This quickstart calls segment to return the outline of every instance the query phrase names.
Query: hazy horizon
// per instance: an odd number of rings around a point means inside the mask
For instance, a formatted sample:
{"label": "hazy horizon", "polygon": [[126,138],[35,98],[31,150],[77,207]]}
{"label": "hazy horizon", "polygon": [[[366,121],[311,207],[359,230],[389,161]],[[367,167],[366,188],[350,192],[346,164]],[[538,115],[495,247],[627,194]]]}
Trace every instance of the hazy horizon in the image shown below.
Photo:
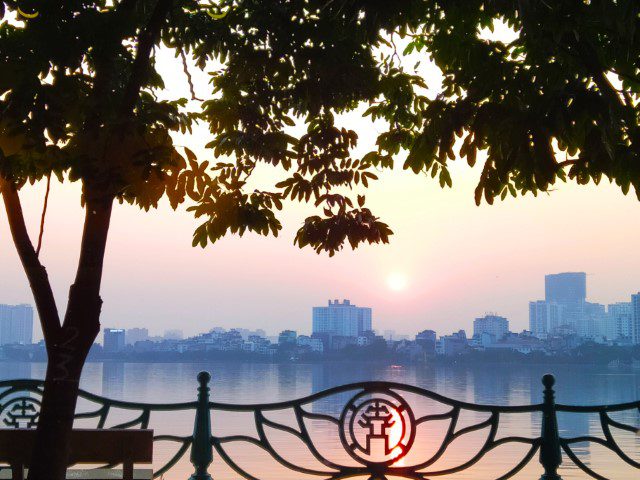
{"label": "hazy horizon", "polygon": [[[284,216],[285,230],[278,239],[249,235],[242,239],[231,236],[204,250],[189,245],[195,222],[185,211],[171,212],[166,205],[146,215],[127,205],[115,207],[104,271],[102,326],[107,327],[147,327],[152,333],[179,327],[188,335],[216,327],[264,328],[270,335],[288,327],[303,332],[311,330],[311,307],[325,304],[328,299],[347,298],[357,305],[373,307],[374,328],[412,334],[427,327],[444,334],[460,328],[470,329],[473,319],[490,311],[508,317],[515,332],[528,327],[528,301],[544,298],[544,274],[566,271],[587,271],[587,299],[603,304],[626,300],[640,288],[637,257],[631,255],[638,232],[631,217],[638,206],[634,197],[625,197],[609,185],[579,188],[567,184],[549,196],[511,199],[493,206],[474,206],[469,171],[458,176],[459,189],[441,191],[434,182],[408,174],[393,173],[369,190],[371,206],[396,231],[390,245],[362,247],[354,252],[345,250],[332,258],[293,246],[292,239],[303,212],[300,206],[289,207]],[[53,185],[42,254],[62,310],[74,272],[82,224],[82,211],[77,200],[77,185]],[[11,244],[5,218],[0,224],[2,273],[0,277],[0,303],[33,303],[25,276]],[[23,201],[29,227],[35,236],[44,192],[41,186],[25,190]],[[406,209],[402,206],[411,202],[425,207]]]}
{"label": "hazy horizon", "polygon": [[[179,327],[187,336],[216,326],[266,329],[271,334],[288,327],[304,333],[311,329],[311,308],[334,298],[349,298],[354,304],[372,307],[374,329],[410,333],[429,328],[445,335],[461,328],[470,329],[474,318],[491,311],[507,317],[516,332],[528,327],[528,301],[544,298],[544,274],[568,271],[587,271],[587,299],[604,304],[627,300],[640,289],[640,256],[634,255],[640,230],[635,221],[640,205],[633,192],[624,197],[619,188],[604,181],[600,186],[561,184],[549,194],[512,198],[492,205],[475,206],[473,194],[482,165],[472,169],[460,160],[452,163],[453,189],[441,190],[434,179],[402,171],[402,154],[394,171],[384,171],[366,192],[368,206],[395,230],[390,245],[364,246],[353,252],[347,248],[332,258],[293,246],[293,238],[304,217],[315,210],[312,206],[288,203],[282,215],[284,229],[278,239],[247,234],[243,239],[230,236],[204,250],[191,248],[191,235],[198,222],[182,208],[174,214],[164,201],[156,212],[144,213],[131,206],[115,205],[107,249],[102,292],[102,327],[146,327],[153,333]],[[79,198],[79,184],[52,184],[42,255],[62,312],[75,271],[83,219]],[[33,303],[28,284],[11,241],[4,212],[0,216],[0,303]],[[42,182],[21,192],[28,227],[35,242],[45,189]],[[350,126],[361,135],[357,155],[371,150],[381,126],[368,123],[355,113],[339,119],[342,125]],[[167,88],[177,96],[189,94],[182,68],[172,69],[161,51],[158,56]],[[176,144],[187,145],[207,160],[212,156],[203,147],[211,139],[207,130],[199,126],[190,137],[176,135]],[[277,173],[265,167],[254,174],[258,183],[273,184]],[[193,70],[196,90],[205,94],[207,74]],[[425,62],[423,73],[437,89],[438,73]]]}

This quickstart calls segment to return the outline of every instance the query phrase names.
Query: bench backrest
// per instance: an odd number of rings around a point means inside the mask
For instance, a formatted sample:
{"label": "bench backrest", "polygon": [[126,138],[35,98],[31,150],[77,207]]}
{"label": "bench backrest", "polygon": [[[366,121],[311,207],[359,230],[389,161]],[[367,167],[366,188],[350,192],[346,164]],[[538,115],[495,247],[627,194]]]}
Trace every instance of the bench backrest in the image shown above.
{"label": "bench backrest", "polygon": [[[83,463],[88,464],[123,464],[126,478],[135,463],[151,463],[153,458],[153,430],[141,429],[74,429],[72,433],[69,460],[69,464]],[[35,441],[36,429],[0,429],[0,462],[7,463],[13,466],[28,466],[31,460],[31,454]]]}

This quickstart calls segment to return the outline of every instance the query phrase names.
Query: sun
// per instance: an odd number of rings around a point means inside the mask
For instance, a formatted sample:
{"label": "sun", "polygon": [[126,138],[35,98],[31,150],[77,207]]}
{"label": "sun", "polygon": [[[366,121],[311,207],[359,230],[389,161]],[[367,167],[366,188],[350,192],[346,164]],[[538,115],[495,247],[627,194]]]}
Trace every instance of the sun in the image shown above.
{"label": "sun", "polygon": [[388,275],[386,283],[389,288],[394,291],[401,291],[406,289],[408,283],[407,276],[404,274],[399,272],[395,272]]}

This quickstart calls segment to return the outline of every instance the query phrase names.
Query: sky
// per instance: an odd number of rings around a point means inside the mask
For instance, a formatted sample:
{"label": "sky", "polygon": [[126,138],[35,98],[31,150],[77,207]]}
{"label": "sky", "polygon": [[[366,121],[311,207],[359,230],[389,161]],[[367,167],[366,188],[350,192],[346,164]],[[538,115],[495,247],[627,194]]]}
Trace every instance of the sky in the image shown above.
{"label": "sky", "polygon": [[[354,252],[347,248],[332,258],[293,245],[293,238],[304,217],[314,211],[312,207],[289,203],[282,215],[284,230],[278,238],[247,234],[242,238],[230,236],[205,249],[191,247],[191,236],[198,223],[183,207],[174,213],[165,201],[158,210],[145,213],[132,206],[117,205],[114,210],[104,269],[102,327],[147,327],[153,335],[176,327],[191,335],[217,327],[263,328],[270,335],[287,328],[310,334],[312,306],[325,305],[328,299],[350,299],[354,304],[373,307],[373,327],[379,331],[394,329],[400,334],[412,334],[427,328],[444,335],[462,328],[471,331],[473,319],[491,311],[509,318],[513,332],[528,328],[528,301],[544,297],[544,274],[568,271],[587,271],[587,298],[603,304],[626,300],[640,289],[640,256],[638,252],[640,204],[633,193],[625,197],[615,185],[583,186],[562,183],[550,194],[522,197],[477,207],[472,195],[481,171],[458,159],[452,166],[453,189],[442,190],[435,180],[398,169],[386,173],[366,191],[368,206],[395,230],[389,245],[362,246]],[[83,217],[78,184],[52,184],[41,258],[48,271],[59,307],[63,311],[77,261]],[[0,303],[34,303],[10,237],[4,210],[0,212]],[[43,183],[22,190],[23,206],[32,237],[36,239],[44,195]],[[187,95],[187,81],[166,52],[158,52],[160,69],[172,95]],[[382,126],[369,124],[356,113],[340,119],[360,134],[359,152],[368,152]],[[176,136],[176,143],[189,146],[205,159],[211,156],[202,148],[211,138],[202,127],[187,137]],[[193,70],[198,95],[206,95],[206,75]],[[263,168],[255,176],[267,185],[276,178],[273,172]],[[422,73],[437,86],[439,73],[427,63]]]}

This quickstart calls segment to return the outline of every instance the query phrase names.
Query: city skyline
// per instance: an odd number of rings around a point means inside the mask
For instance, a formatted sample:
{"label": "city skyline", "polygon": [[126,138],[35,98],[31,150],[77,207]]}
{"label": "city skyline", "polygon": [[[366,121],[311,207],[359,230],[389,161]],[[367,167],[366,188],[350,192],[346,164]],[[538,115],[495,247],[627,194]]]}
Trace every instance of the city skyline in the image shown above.
{"label": "city skyline", "polygon": [[[302,318],[301,322],[283,323],[281,327],[270,328],[253,320],[244,321],[237,319],[230,318],[226,321],[220,322],[197,322],[192,329],[184,329],[184,335],[189,336],[194,335],[211,326],[229,329],[259,329],[267,327],[268,336],[274,336],[282,330],[291,329],[298,331],[307,331],[306,318]],[[534,330],[531,323],[531,309],[533,304],[538,304],[539,309],[546,300],[536,300],[529,296],[528,307],[523,308],[527,315],[524,321],[511,317],[495,306],[473,313],[471,317],[458,318],[453,320],[454,330],[461,329],[472,332],[474,328],[474,320],[480,315],[497,315],[507,317],[511,325],[515,327],[514,331]],[[125,324],[121,321],[109,322],[102,321],[102,328],[120,328],[137,330],[142,329],[159,337],[173,331],[183,332],[183,329],[172,328],[180,325],[180,323],[168,324],[168,328],[151,324]],[[378,316],[376,322],[377,326],[374,330],[381,333],[392,331],[400,337],[415,334],[413,330],[404,330]],[[630,305],[630,296],[640,290],[640,288],[624,294],[617,294],[614,301],[603,303],[603,306]],[[33,309],[34,316],[33,331],[34,342],[42,338],[39,325],[37,321],[37,311]],[[437,323],[429,323],[429,320],[422,320],[421,328],[434,329],[440,332],[449,333],[446,329],[439,328]],[[561,272],[552,274],[544,273],[545,281],[549,278],[568,274],[573,275],[577,272]],[[548,286],[546,281],[541,289],[542,297],[546,297],[548,293]],[[585,283],[584,290],[585,296],[593,300],[590,292]],[[586,278],[592,276],[584,272],[578,272]],[[589,305],[601,305],[598,303],[585,302]],[[335,303],[339,301],[337,297],[346,298],[337,294]],[[423,318],[428,318],[428,313],[424,313]],[[388,288],[395,289],[390,284]],[[310,327],[309,334],[314,329]],[[552,315],[550,312],[545,315]],[[0,302],[4,299],[0,298]]]}
{"label": "city skyline", "polygon": [[[407,232],[395,226],[397,234],[390,246],[365,247],[355,252],[345,251],[330,259],[307,250],[301,251],[284,239],[230,237],[208,250],[191,249],[189,219],[180,213],[168,218],[183,225],[163,238],[165,220],[154,215],[138,216],[136,220],[168,250],[179,249],[177,254],[166,258],[167,265],[159,264],[154,252],[145,251],[144,239],[127,238],[127,227],[137,214],[129,207],[118,206],[116,210],[113,240],[114,249],[130,249],[121,254],[127,261],[114,261],[118,254],[107,255],[103,297],[105,301],[102,324],[118,327],[145,327],[160,331],[180,326],[188,333],[196,333],[203,324],[250,327],[275,325],[274,330],[298,326],[305,318],[307,305],[338,296],[357,298],[362,303],[376,303],[380,328],[404,331],[417,322],[432,322],[435,327],[453,322],[471,326],[472,318],[480,312],[496,310],[524,329],[528,324],[527,302],[534,297],[543,298],[543,286],[536,280],[550,271],[584,270],[590,274],[590,298],[605,305],[626,299],[617,292],[638,291],[640,266],[635,259],[612,258],[612,251],[603,258],[575,259],[585,255],[572,252],[573,261],[568,259],[555,267],[548,260],[522,256],[518,268],[496,257],[500,245],[496,245],[484,258],[462,250],[454,258],[430,260],[429,267],[401,267],[400,261],[391,268],[385,266],[407,242]],[[63,232],[80,227],[80,222],[70,222],[71,216],[60,217],[53,208],[45,235],[43,253],[59,304],[66,304],[67,285],[74,270],[64,257],[54,255],[70,240]],[[33,303],[17,258],[10,249],[0,249],[0,260],[5,268],[0,276],[0,291],[4,303]],[[394,290],[387,283],[389,276],[403,270],[407,284],[404,290]],[[480,208],[476,225],[481,225],[484,215],[498,215],[507,205]],[[236,263],[235,267],[220,273],[225,281],[216,280],[215,262]],[[517,244],[515,231],[507,231],[507,240],[512,250]],[[35,203],[29,206],[35,228],[39,207]],[[0,237],[7,239],[6,222],[0,222]],[[463,301],[455,297],[458,290],[465,290]],[[131,272],[131,262],[144,267]],[[532,199],[518,199],[511,203],[527,203]],[[242,298],[247,292],[248,282],[250,301]],[[474,265],[464,265],[471,255]],[[248,265],[255,274],[247,277]],[[266,284],[259,278],[274,278]],[[534,199],[544,205],[546,198]],[[452,192],[437,192],[450,197]],[[620,230],[629,229],[622,223]]]}
{"label": "city skyline", "polygon": [[[349,299],[329,299],[326,306],[311,306],[311,333],[288,329],[280,331],[277,336],[268,335],[263,329],[249,330],[237,326],[228,330],[218,326],[185,338],[181,329],[166,330],[163,336],[149,335],[148,328],[103,328],[102,352],[107,355],[122,353],[137,354],[171,354],[218,352],[240,352],[244,354],[275,355],[292,360],[302,355],[344,351],[349,355],[349,348],[379,346],[380,342],[413,359],[431,355],[453,356],[485,351],[508,350],[522,354],[542,353],[546,355],[565,354],[584,344],[629,347],[640,344],[640,293],[630,295],[630,302],[617,302],[607,306],[589,302],[587,296],[587,280],[585,272],[564,272],[544,275],[544,300],[529,301],[529,330],[511,330],[509,319],[492,312],[473,319],[473,330],[469,336],[464,328],[451,331],[417,330],[411,335],[397,335],[395,331],[375,329],[372,307],[358,306]],[[9,345],[15,355],[21,355],[15,349],[17,345],[41,348],[43,344],[33,345],[31,341],[33,311],[30,305],[0,305],[0,345]],[[30,358],[37,358],[37,351],[31,351]]]}
{"label": "city skyline", "polygon": [[[542,339],[548,336],[573,334],[582,338],[601,339],[612,341],[625,339],[634,344],[640,343],[640,292],[630,294],[630,301],[616,302],[605,305],[588,301],[586,272],[562,272],[544,275],[544,300],[532,300],[528,301],[529,319],[528,326],[520,331],[518,326],[512,332],[528,333]],[[422,328],[437,328],[430,325],[419,326],[417,331],[407,333],[394,330],[373,327],[373,308],[359,306],[347,299],[328,299],[326,306],[312,306],[310,335],[356,337],[369,333],[374,333],[388,339],[407,338]],[[479,332],[489,332],[498,340],[511,331],[509,319],[492,311],[474,319],[472,329],[458,324],[453,326],[453,333],[469,331],[477,338]],[[149,329],[144,327],[116,328],[103,326],[105,344],[109,331],[121,333],[124,342],[129,345],[136,342],[131,337],[155,341],[184,339],[183,329],[166,329],[163,336],[149,334]],[[243,332],[247,335],[256,334],[261,337],[275,338],[276,332],[302,332],[307,333],[307,327],[293,326],[267,333],[264,329],[249,330],[239,325],[229,326],[229,331]],[[30,305],[0,305],[0,313],[27,308],[32,322],[33,310]],[[227,330],[216,324],[208,333]],[[440,335],[447,335],[449,330],[439,331]],[[31,339],[33,327],[28,331]],[[202,329],[194,334],[202,335]],[[125,329],[128,339],[124,340]]]}

